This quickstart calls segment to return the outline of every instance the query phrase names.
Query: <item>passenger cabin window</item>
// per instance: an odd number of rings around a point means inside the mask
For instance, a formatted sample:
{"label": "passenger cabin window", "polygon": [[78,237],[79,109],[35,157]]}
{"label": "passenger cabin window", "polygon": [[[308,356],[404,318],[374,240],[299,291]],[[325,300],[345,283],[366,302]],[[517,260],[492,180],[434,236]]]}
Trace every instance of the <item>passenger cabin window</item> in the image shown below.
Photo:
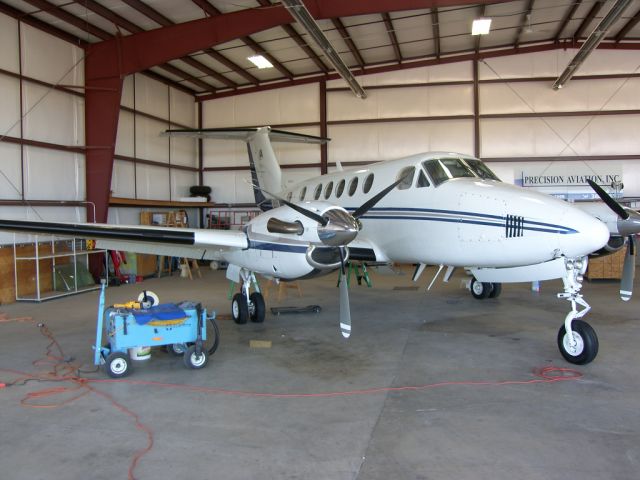
{"label": "passenger cabin window", "polygon": [[287,195],[287,201],[291,202],[292,198],[293,192],[289,192]]}
{"label": "passenger cabin window", "polygon": [[358,177],[355,177],[350,181],[349,188],[348,192],[349,196],[353,196],[357,188],[358,184]]}
{"label": "passenger cabin window", "polygon": [[314,199],[317,200],[319,199],[322,191],[322,184],[318,184],[314,192]]}
{"label": "passenger cabin window", "polygon": [[397,187],[400,190],[404,190],[409,188],[412,186],[415,173],[415,167],[411,166],[412,167],[407,167],[401,170],[397,176],[396,180],[402,180]]}
{"label": "passenger cabin window", "polygon": [[345,186],[345,182],[346,183],[344,179],[341,179],[336,188],[336,197],[339,198],[341,197],[344,191]]}
{"label": "passenger cabin window", "polygon": [[365,178],[365,180],[363,184],[363,193],[367,194],[371,189],[372,185],[373,185],[374,175],[375,174],[371,173]]}
{"label": "passenger cabin window", "polygon": [[303,187],[301,191],[300,190],[299,200],[302,201],[303,201],[306,195],[307,187],[305,187],[307,186]]}
{"label": "passenger cabin window", "polygon": [[426,175],[423,170],[420,170],[418,179],[417,184],[417,188],[429,187],[430,185]]}
{"label": "passenger cabin window", "polygon": [[324,195],[324,198],[327,199],[329,198],[332,192],[333,188],[333,182],[329,182],[326,187]]}
{"label": "passenger cabin window", "polygon": [[500,181],[498,177],[484,164],[480,161],[476,159],[465,159],[454,157],[444,157],[444,158],[428,160],[422,163],[424,168],[429,175],[436,186],[450,179],[467,177],[496,180]]}

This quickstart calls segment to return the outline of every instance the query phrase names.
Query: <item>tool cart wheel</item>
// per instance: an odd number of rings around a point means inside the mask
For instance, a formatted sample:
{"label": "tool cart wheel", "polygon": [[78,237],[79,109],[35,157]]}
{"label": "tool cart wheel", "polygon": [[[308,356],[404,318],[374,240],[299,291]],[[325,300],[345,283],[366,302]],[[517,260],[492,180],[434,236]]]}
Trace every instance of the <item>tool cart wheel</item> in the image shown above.
{"label": "tool cart wheel", "polygon": [[131,363],[127,354],[120,352],[114,352],[109,354],[106,360],[106,367],[108,375],[113,378],[120,378],[128,375],[131,369]]}
{"label": "tool cart wheel", "polygon": [[199,369],[205,367],[208,361],[208,355],[206,350],[203,348],[199,357],[196,353],[196,346],[192,344],[186,351],[183,358],[186,367],[193,369]]}
{"label": "tool cart wheel", "polygon": [[174,344],[170,344],[166,346],[167,352],[175,356],[180,356],[184,354],[187,348],[187,345],[183,343],[178,343]]}

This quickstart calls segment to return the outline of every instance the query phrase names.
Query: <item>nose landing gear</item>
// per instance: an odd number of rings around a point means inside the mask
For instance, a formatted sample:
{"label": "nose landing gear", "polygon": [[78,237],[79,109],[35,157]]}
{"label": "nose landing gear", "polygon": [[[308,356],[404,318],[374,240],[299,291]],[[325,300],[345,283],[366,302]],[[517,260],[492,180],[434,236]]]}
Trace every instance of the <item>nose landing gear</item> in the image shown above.
{"label": "nose landing gear", "polygon": [[[261,323],[264,321],[266,312],[264,298],[259,289],[254,273],[241,268],[240,275],[242,284],[240,293],[235,294],[232,300],[232,316],[236,324],[245,324],[249,320],[256,323]],[[252,284],[255,291],[251,294],[250,291]]]}
{"label": "nose landing gear", "polygon": [[[571,302],[571,310],[567,315],[563,324],[558,333],[557,341],[561,354],[568,362],[581,365],[587,364],[594,360],[597,355],[599,346],[597,336],[593,328],[586,322],[580,319],[588,313],[591,308],[580,292],[582,286],[583,276],[587,266],[587,257],[577,259],[565,259],[566,274],[563,278],[564,292],[558,294],[558,298],[563,298]],[[578,306],[584,307],[579,311]]]}

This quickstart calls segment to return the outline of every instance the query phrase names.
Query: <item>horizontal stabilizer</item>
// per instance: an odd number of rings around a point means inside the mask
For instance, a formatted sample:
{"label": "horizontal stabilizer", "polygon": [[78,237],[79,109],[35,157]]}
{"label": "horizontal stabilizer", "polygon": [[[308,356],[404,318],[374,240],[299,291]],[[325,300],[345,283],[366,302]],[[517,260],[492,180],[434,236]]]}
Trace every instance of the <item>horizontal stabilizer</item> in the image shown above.
{"label": "horizontal stabilizer", "polygon": [[183,137],[211,139],[239,140],[248,142],[254,134],[263,128],[267,128],[269,132],[269,137],[270,141],[296,143],[323,144],[329,142],[330,138],[321,137],[271,129],[270,127],[253,128],[221,128],[199,129],[183,129],[167,130],[161,134],[162,136]]}

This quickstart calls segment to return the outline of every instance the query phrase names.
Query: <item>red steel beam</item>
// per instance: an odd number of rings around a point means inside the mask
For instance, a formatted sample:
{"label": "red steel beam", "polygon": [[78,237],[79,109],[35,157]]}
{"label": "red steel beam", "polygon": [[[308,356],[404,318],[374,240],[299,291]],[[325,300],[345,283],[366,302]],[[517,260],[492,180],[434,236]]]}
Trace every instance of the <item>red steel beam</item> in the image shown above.
{"label": "red steel beam", "polygon": [[628,32],[636,26],[640,20],[640,9],[620,30],[615,37],[615,42],[619,42],[624,39]]}
{"label": "red steel beam", "polygon": [[440,42],[439,18],[437,8],[432,8],[431,11],[432,26],[433,32],[435,50],[435,54],[436,58],[439,58],[441,53]]}
{"label": "red steel beam", "polygon": [[599,12],[604,4],[605,1],[599,0],[592,7],[583,21],[579,26],[573,35],[574,41],[578,41],[583,35],[585,31]]}
{"label": "red steel beam", "polygon": [[575,0],[565,16],[562,21],[560,26],[556,32],[554,39],[555,42],[559,42],[562,33],[569,22],[572,19],[575,12],[578,8],[582,2],[582,0]]}
{"label": "red steel beam", "polygon": [[398,42],[394,27],[389,13],[386,12],[381,14],[387,31],[398,63],[402,63],[402,54]]}
{"label": "red steel beam", "polygon": [[332,18],[332,22],[339,32],[356,61],[360,68],[364,68],[365,62],[357,47],[353,41],[345,26],[339,18]]}
{"label": "red steel beam", "polygon": [[530,24],[533,7],[534,0],[529,0],[525,10],[523,13],[520,23],[518,27],[514,41],[514,48],[518,48],[519,44],[520,44],[521,36],[527,25],[527,19]]}

